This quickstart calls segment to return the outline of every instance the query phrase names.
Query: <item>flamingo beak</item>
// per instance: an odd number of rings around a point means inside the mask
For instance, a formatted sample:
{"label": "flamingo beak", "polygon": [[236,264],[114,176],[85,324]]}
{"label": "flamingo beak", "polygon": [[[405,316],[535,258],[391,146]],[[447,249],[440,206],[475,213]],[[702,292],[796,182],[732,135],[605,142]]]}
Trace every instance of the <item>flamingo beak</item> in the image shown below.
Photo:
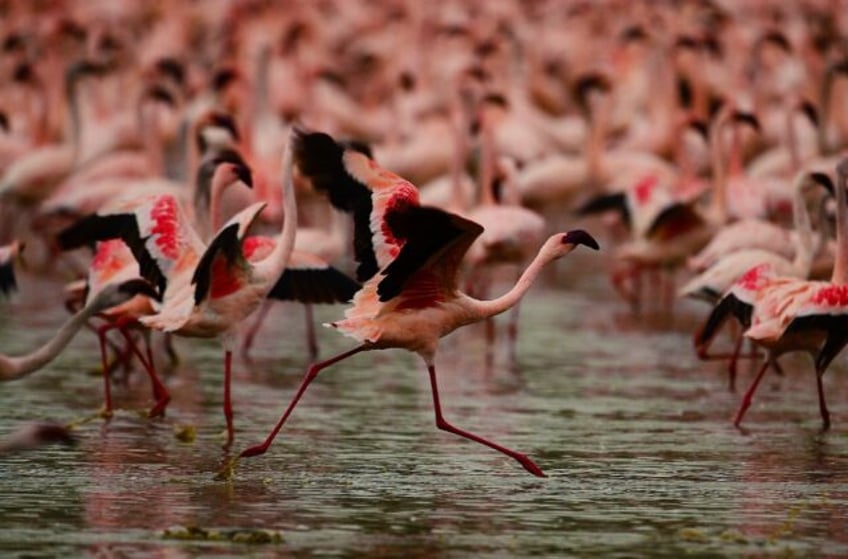
{"label": "flamingo beak", "polygon": [[732,115],[732,119],[736,122],[742,124],[746,124],[758,133],[761,133],[762,131],[759,121],[756,116],[751,113],[742,111],[735,111]]}
{"label": "flamingo beak", "polygon": [[821,186],[827,190],[831,196],[835,195],[835,188],[832,180],[827,174],[819,172],[814,172],[809,175],[809,177],[812,181]]}
{"label": "flamingo beak", "polygon": [[131,295],[144,295],[159,302],[162,300],[161,296],[150,283],[142,279],[133,279],[125,282],[120,286],[120,290]]}
{"label": "flamingo beak", "polygon": [[233,171],[237,178],[247,186],[250,188],[253,188],[253,184],[252,175],[250,168],[246,165],[241,165],[237,164],[233,166]]}
{"label": "flamingo beak", "polygon": [[563,244],[584,245],[595,250],[599,250],[599,245],[595,239],[590,234],[583,230],[577,229],[579,230],[573,230],[568,232],[564,235],[562,240]]}

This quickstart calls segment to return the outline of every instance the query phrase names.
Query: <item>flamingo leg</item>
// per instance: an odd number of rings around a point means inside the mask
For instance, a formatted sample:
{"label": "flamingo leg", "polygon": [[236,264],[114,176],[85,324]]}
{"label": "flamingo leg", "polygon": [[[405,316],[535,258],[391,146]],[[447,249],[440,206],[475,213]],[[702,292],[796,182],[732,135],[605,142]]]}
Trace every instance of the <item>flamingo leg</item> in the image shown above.
{"label": "flamingo leg", "polygon": [[251,324],[246,333],[240,349],[240,353],[242,357],[247,358],[255,340],[255,337],[260,329],[266,318],[268,313],[272,307],[273,301],[266,298],[263,302],[258,312],[255,319]]}
{"label": "flamingo leg", "polygon": [[234,438],[233,415],[231,397],[231,370],[232,352],[228,350],[225,353],[225,370],[224,387],[223,410],[226,422],[227,436],[226,442],[222,447],[229,448],[232,444]]}
{"label": "flamingo leg", "polygon": [[310,358],[313,361],[317,359],[319,351],[315,329],[313,308],[311,304],[308,303],[304,304],[305,326],[308,347]]}
{"label": "flamingo leg", "polygon": [[[516,359],[516,350],[518,335],[518,328],[520,312],[520,299],[510,310],[508,326],[508,344],[509,358],[511,363],[515,363]],[[516,280],[520,277],[520,273]]]}
{"label": "flamingo leg", "polygon": [[751,385],[746,392],[734,419],[734,426],[738,428],[739,427],[745,413],[751,404],[753,395],[757,388],[767,369],[774,361],[769,357],[761,366],[759,372]]}
{"label": "flamingo leg", "polygon": [[141,351],[127,328],[128,325],[134,322],[132,319],[121,318],[116,326],[121,333],[136,356],[142,364],[150,379],[153,392],[153,396],[156,401],[154,406],[148,413],[148,417],[156,417],[162,415],[171,397],[167,389],[159,378],[155,370],[152,355],[150,348],[149,338],[146,338],[147,342],[147,358]]}
{"label": "flamingo leg", "polygon": [[107,339],[106,334],[111,327],[111,324],[105,324],[96,329],[99,342],[102,366],[102,372],[104,384],[104,398],[103,415],[108,418],[112,416],[111,383],[111,372],[112,368],[108,362],[107,351]]}
{"label": "flamingo leg", "polygon": [[176,351],[173,344],[173,335],[170,333],[164,333],[164,348],[169,359],[171,365],[175,366],[179,364],[180,360],[179,356]]}
{"label": "flamingo leg", "polygon": [[823,387],[823,371],[816,373],[817,386],[819,406],[820,413],[822,420],[822,430],[825,431],[829,430],[830,426],[830,417],[825,398]]}
{"label": "flamingo leg", "polygon": [[305,391],[308,386],[317,376],[320,371],[333,364],[343,360],[355,354],[369,349],[369,345],[365,344],[359,346],[321,362],[313,363],[307,370],[296,393],[278,422],[266,438],[263,443],[248,448],[239,455],[240,458],[260,455],[266,452]]}
{"label": "flamingo leg", "polygon": [[432,392],[434,409],[437,427],[442,430],[447,431],[487,446],[512,458],[519,462],[527,471],[538,477],[546,477],[543,471],[530,458],[523,454],[512,450],[472,433],[461,429],[454,426],[445,420],[442,414],[435,369],[434,365],[428,365],[428,369]]}
{"label": "flamingo leg", "polygon": [[737,333],[734,348],[728,364],[728,373],[729,389],[732,393],[736,391],[737,365],[744,340],[742,333]]}

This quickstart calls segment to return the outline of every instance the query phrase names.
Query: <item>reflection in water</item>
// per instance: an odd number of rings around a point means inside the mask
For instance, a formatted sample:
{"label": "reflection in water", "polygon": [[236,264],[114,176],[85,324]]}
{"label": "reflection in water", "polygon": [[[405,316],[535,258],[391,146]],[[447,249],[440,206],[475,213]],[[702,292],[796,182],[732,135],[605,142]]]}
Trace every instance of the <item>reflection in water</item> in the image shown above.
{"label": "reflection in water", "polygon": [[[414,357],[397,350],[361,355],[321,373],[268,455],[241,464],[231,484],[212,479],[222,461],[221,376],[215,344],[180,339],[181,364],[166,380],[174,396],[165,418],[148,420],[135,413],[147,405],[150,391],[142,375],[133,374],[128,387],[115,386],[116,402],[122,407],[110,422],[92,421],[74,431],[81,444],[70,449],[52,446],[0,458],[0,555],[24,554],[180,557],[230,556],[244,551],[246,544],[165,540],[161,531],[172,526],[280,530],[285,542],[248,548],[257,556],[339,554],[356,557],[429,557],[537,555],[634,556],[661,550],[669,555],[848,554],[844,523],[848,515],[848,421],[844,367],[838,362],[825,380],[833,403],[834,430],[819,436],[814,392],[806,362],[786,360],[786,377],[771,376],[747,416],[747,436],[733,429],[729,421],[740,396],[727,391],[722,365],[696,362],[688,333],[706,311],[698,305],[682,305],[672,318],[646,319],[651,327],[622,312],[605,285],[573,277],[581,285],[566,290],[538,285],[522,308],[522,328],[514,371],[505,352],[497,352],[493,369],[486,373],[482,330],[470,328],[445,339],[439,357],[444,411],[451,421],[534,456],[551,477],[538,481],[495,452],[435,429],[426,373]],[[258,339],[254,362],[235,361],[234,401],[237,448],[259,441],[299,383],[307,362],[298,313],[281,304]],[[0,386],[0,437],[24,421],[53,418],[66,422],[93,412],[100,404],[99,380],[84,374],[97,350],[93,339],[80,336],[51,368],[19,383]],[[0,316],[0,338],[6,351],[22,350],[62,318],[61,312],[18,312],[20,306],[38,306],[24,296]],[[321,348],[327,355],[345,348],[348,340],[323,330]],[[176,439],[174,428],[195,425],[199,435],[192,444]],[[319,319],[334,318],[338,310],[319,309]]]}

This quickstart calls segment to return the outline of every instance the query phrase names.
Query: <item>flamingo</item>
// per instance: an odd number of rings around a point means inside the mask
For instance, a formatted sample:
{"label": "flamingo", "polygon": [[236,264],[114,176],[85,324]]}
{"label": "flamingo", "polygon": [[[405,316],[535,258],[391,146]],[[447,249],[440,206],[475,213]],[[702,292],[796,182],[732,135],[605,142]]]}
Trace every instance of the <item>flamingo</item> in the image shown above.
{"label": "flamingo", "polygon": [[546,264],[569,253],[581,244],[597,249],[597,242],[586,231],[576,230],[554,235],[547,240],[514,287],[505,295],[490,301],[475,300],[457,290],[458,272],[463,255],[482,232],[481,225],[438,208],[419,205],[416,186],[383,169],[361,152],[345,148],[328,135],[297,130],[294,137],[294,153],[301,174],[311,179],[316,189],[327,193],[335,207],[354,214],[355,232],[354,242],[358,279],[365,282],[343,319],[328,325],[360,342],[354,348],[309,367],[294,397],[264,442],[243,451],[239,459],[265,453],[309,385],[322,369],[361,352],[380,349],[401,348],[418,354],[425,361],[430,380],[437,427],[489,447],[518,461],[528,472],[540,477],[546,475],[529,457],[453,425],[443,417],[434,362],[439,339],[462,326],[480,321],[509,309],[523,296]]}
{"label": "flamingo", "polygon": [[[779,254],[760,249],[747,249],[731,253],[701,274],[693,278],[679,290],[678,295],[707,300],[715,305],[703,328],[695,335],[694,343],[700,359],[718,359],[726,356],[707,354],[717,329],[731,313],[745,328],[749,328],[752,309],[758,291],[763,288],[769,276],[786,276],[805,278],[809,275],[815,251],[813,233],[803,196],[802,189],[809,179],[828,187],[829,178],[819,173],[809,174],[803,171],[796,175],[793,214],[798,239],[795,257],[791,260]],[[736,364],[743,339],[741,333],[737,338],[728,368],[730,391],[735,390]]]}
{"label": "flamingo", "polygon": [[743,398],[734,420],[734,425],[738,427],[751,403],[753,396],[766,370],[782,354],[794,351],[807,351],[814,360],[819,406],[823,431],[830,428],[830,417],[824,393],[822,378],[831,362],[848,343],[848,210],[845,190],[848,185],[848,159],[843,159],[837,167],[838,182],[836,186],[837,213],[836,240],[837,245],[836,260],[830,281],[815,281],[781,277],[771,279],[759,292],[753,308],[750,327],[744,335],[768,350],[767,358]]}
{"label": "flamingo", "polygon": [[293,189],[291,156],[287,147],[284,155],[282,188],[286,215],[278,242],[264,259],[254,262],[247,262],[242,246],[247,230],[265,207],[265,202],[254,203],[232,217],[206,246],[186,220],[185,214],[173,196],[148,197],[145,203],[134,202],[125,208],[116,207],[110,215],[92,215],[75,235],[97,240],[120,237],[132,250],[142,271],[163,293],[163,301],[156,313],[138,318],[147,327],[188,337],[219,338],[224,348],[224,411],[227,427],[226,447],[230,446],[234,437],[232,405],[230,396],[232,352],[239,324],[256,310],[280,277],[287,265],[293,247],[296,228],[296,202]]}
{"label": "flamingo", "polygon": [[[491,111],[497,112],[499,104],[497,97],[491,96],[483,100],[479,116],[480,123],[481,165],[480,180],[481,204],[466,214],[467,218],[482,225],[484,230],[469,248],[465,259],[468,269],[478,273],[483,267],[495,264],[514,264],[522,268],[533,256],[533,250],[544,239],[545,221],[541,214],[519,205],[515,181],[516,169],[513,159],[508,157],[496,159],[497,155]],[[518,301],[511,309],[508,329],[510,354],[514,357],[518,328],[519,305]],[[494,320],[486,320],[487,341],[487,361],[491,361],[494,342]],[[505,193],[509,199],[501,203],[497,203],[493,190],[499,182],[507,188]],[[477,295],[485,295],[488,287],[482,281]],[[497,171],[503,177],[495,177]]]}
{"label": "flamingo", "polygon": [[110,284],[84,307],[63,324],[52,338],[37,349],[25,355],[17,356],[10,356],[0,353],[0,381],[9,381],[24,377],[44,367],[57,357],[72,339],[78,330],[84,326],[90,318],[105,310],[123,303],[138,295],[143,295],[153,298],[159,298],[159,295],[149,283],[139,278],[135,278],[124,282]]}
{"label": "flamingo", "polygon": [[[147,344],[147,357],[142,356],[128,330],[129,326],[141,326],[138,318],[155,313],[151,299],[138,297],[115,308],[103,311],[99,316],[108,322],[96,330],[100,344],[105,396],[103,415],[110,417],[112,410],[109,375],[110,371],[106,356],[107,332],[116,329],[123,335],[131,350],[141,361],[153,384],[153,393],[157,403],[148,413],[149,418],[162,414],[170,398],[167,390],[156,374],[150,349],[149,330],[143,329]],[[97,241],[86,283],[86,299],[91,301],[106,285],[142,275],[133,250],[119,238]],[[249,187],[252,185],[250,170],[237,152],[230,150],[221,150],[204,159],[199,169],[196,190],[205,192],[211,200],[212,212],[217,206],[217,202],[224,190],[239,181]],[[96,216],[66,229],[58,237],[60,247],[65,250],[76,248],[88,238],[92,222],[101,219]],[[139,211],[150,206],[150,198],[146,196],[137,197],[135,193],[112,202],[124,212]],[[153,206],[163,207],[170,195],[155,194]],[[109,213],[112,209],[107,205],[101,212],[101,216]],[[161,277],[150,276],[158,281],[161,288]]]}

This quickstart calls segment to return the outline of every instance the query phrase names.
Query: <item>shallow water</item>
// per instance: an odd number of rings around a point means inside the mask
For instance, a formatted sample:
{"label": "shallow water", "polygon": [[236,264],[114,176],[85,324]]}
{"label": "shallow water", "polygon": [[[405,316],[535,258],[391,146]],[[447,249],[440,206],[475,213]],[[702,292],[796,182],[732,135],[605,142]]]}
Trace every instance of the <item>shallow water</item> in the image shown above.
{"label": "shallow water", "polygon": [[[182,361],[166,378],[174,397],[165,418],[148,421],[138,413],[153,404],[143,375],[137,372],[112,388],[118,410],[111,421],[95,420],[77,427],[77,447],[50,447],[0,457],[0,555],[7,557],[53,557],[58,555],[204,557],[250,553],[256,556],[435,557],[596,556],[769,556],[848,555],[848,409],[844,356],[825,376],[834,428],[821,435],[812,369],[807,356],[786,358],[786,376],[768,375],[746,417],[744,434],[729,422],[741,395],[728,392],[722,366],[697,362],[689,335],[707,309],[695,303],[679,305],[673,317],[649,312],[635,318],[611,292],[594,255],[577,254],[531,291],[523,307],[517,362],[511,366],[505,350],[499,347],[493,369],[484,368],[482,327],[471,327],[444,340],[437,363],[444,410],[453,423],[531,455],[550,477],[535,479],[505,456],[435,429],[427,374],[418,357],[397,350],[358,355],[321,373],[266,456],[242,461],[229,483],[213,477],[227,455],[221,450],[222,354],[215,341],[177,340]],[[235,360],[236,451],[262,440],[293,393],[307,364],[301,308],[279,304],[258,340],[253,361]],[[97,410],[103,401],[100,379],[90,374],[99,359],[93,334],[84,331],[50,367],[24,380],[0,385],[0,437],[31,419],[77,420]],[[12,302],[0,302],[0,350],[21,353],[47,337],[63,319],[60,283],[29,278]],[[283,542],[256,544],[212,540],[186,541],[167,536],[165,529],[191,526],[222,531],[263,529],[279,532]],[[319,333],[323,357],[351,347],[351,341],[323,328]],[[187,425],[198,428],[195,442],[181,442],[174,433]],[[340,308],[320,308],[318,318],[333,319]],[[743,365],[739,383],[743,389],[753,373]]]}

